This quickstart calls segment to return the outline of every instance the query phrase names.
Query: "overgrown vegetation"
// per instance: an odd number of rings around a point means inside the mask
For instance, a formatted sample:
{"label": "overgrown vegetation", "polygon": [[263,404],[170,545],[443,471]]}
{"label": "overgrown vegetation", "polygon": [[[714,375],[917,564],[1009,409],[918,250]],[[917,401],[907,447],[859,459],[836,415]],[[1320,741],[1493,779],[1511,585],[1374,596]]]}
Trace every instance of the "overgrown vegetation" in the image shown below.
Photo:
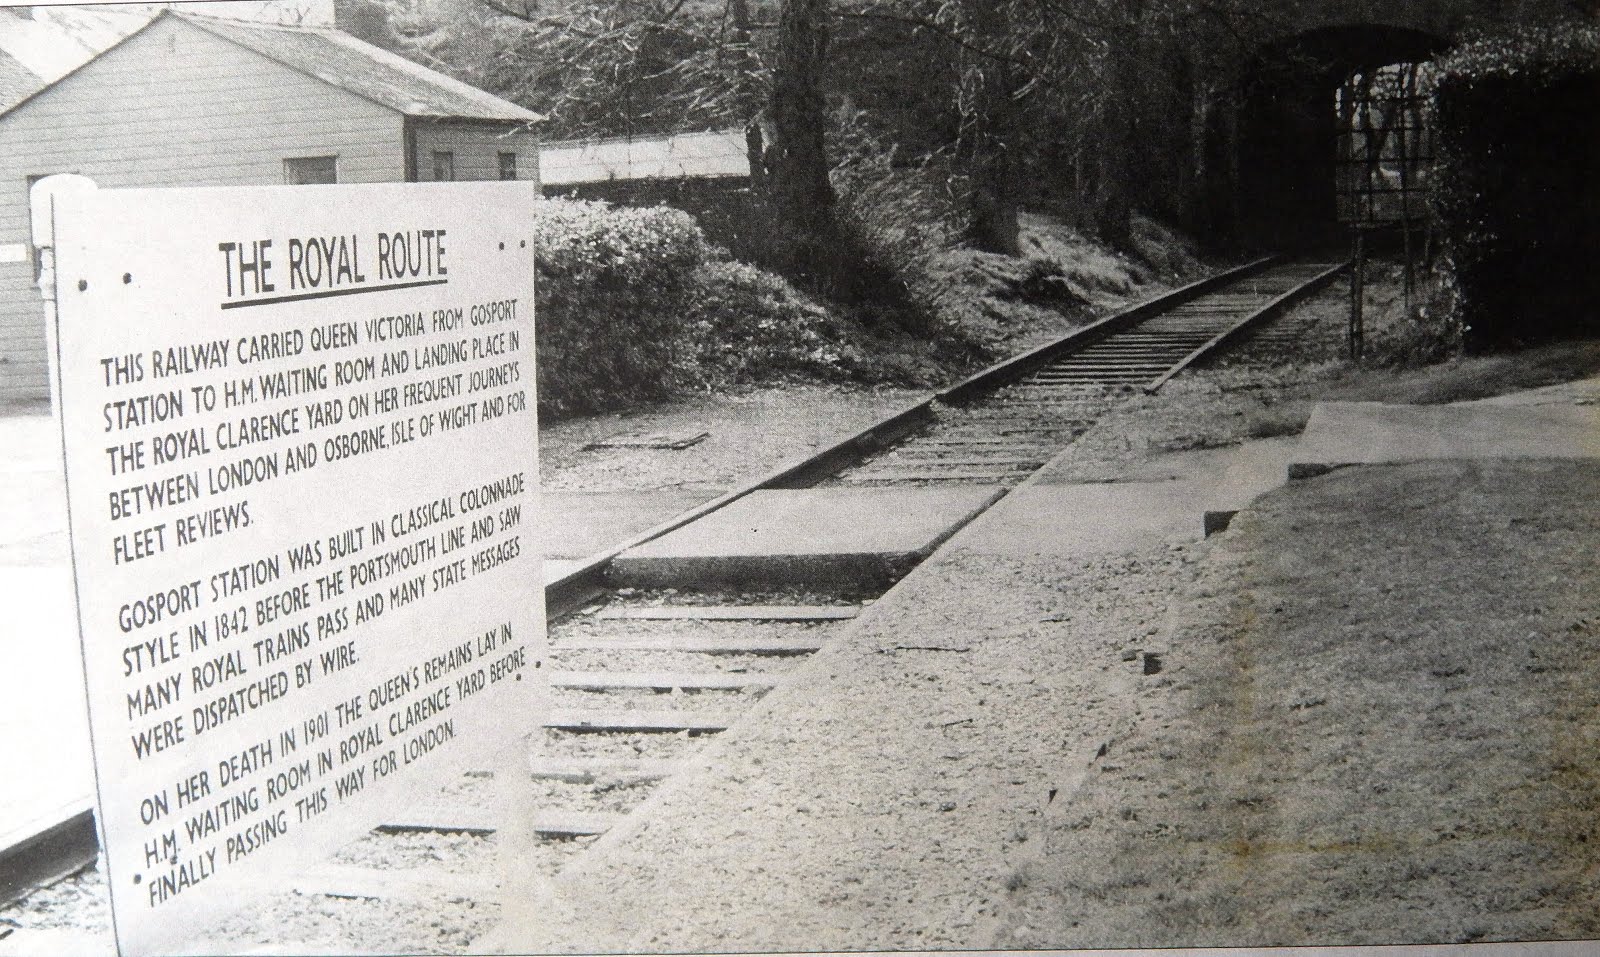
{"label": "overgrown vegetation", "polygon": [[[1239,102],[1249,82],[1277,82],[1238,65],[1254,55],[1296,56],[1294,6],[1256,0],[490,0],[441,5],[365,0],[389,11],[394,42],[407,53],[544,113],[546,139],[745,128],[752,154],[752,228],[740,234],[740,257],[783,278],[734,264],[700,237],[672,248],[687,271],[653,281],[578,270],[572,297],[587,296],[614,282],[620,296],[565,330],[546,330],[557,352],[545,379],[553,410],[570,411],[771,376],[809,375],[924,384],[1084,317],[1089,307],[1132,295],[1150,281],[1179,282],[1201,269],[1193,250],[1163,222],[1216,237],[1239,236]],[[1491,337],[1533,338],[1539,318],[1558,324],[1594,300],[1596,191],[1583,178],[1595,163],[1595,26],[1525,31],[1469,45],[1444,60],[1439,70],[1440,170],[1446,283],[1437,298],[1369,341],[1376,363],[1405,366],[1440,361]],[[602,325],[633,333],[632,341],[582,341]]]}
{"label": "overgrown vegetation", "polygon": [[[800,378],[926,386],[942,383],[958,368],[1024,347],[1087,318],[1089,304],[1106,305],[1136,293],[1154,277],[1149,268],[1113,254],[1086,252],[1086,244],[1069,230],[1038,217],[1024,234],[1040,254],[1024,259],[940,247],[936,241],[901,239],[899,269],[916,278],[912,290],[923,325],[863,320],[859,308],[828,308],[774,273],[734,260],[710,242],[687,213],[665,207],[616,207],[602,202],[544,200],[535,208],[535,239],[540,245],[537,293],[541,412],[558,416],[622,408],[682,393]],[[1067,267],[1055,257],[1072,256]],[[1175,246],[1168,255],[1188,255]]]}
{"label": "overgrown vegetation", "polygon": [[757,178],[779,214],[774,239],[791,253],[791,278],[818,277],[819,287],[857,273],[850,231],[838,232],[829,170],[851,164],[855,132],[868,117],[878,157],[900,169],[931,168],[956,217],[957,238],[985,252],[1019,253],[1019,213],[1024,204],[1043,205],[1078,229],[1124,251],[1134,252],[1134,217],[1142,211],[1192,228],[1206,224],[1208,202],[1194,185],[1227,170],[1207,157],[1206,140],[1231,92],[1226,78],[1254,43],[1286,23],[1288,14],[1261,0],[854,0],[476,0],[447,7],[367,0],[391,8],[396,39],[409,53],[546,115],[541,131],[549,140],[749,127],[760,134]]}
{"label": "overgrown vegetation", "polygon": [[1600,192],[1592,180],[1600,164],[1600,126],[1594,122],[1594,105],[1600,101],[1600,27],[1588,22],[1527,27],[1466,43],[1436,63],[1432,109],[1438,137],[1433,199],[1444,250],[1441,270],[1448,314],[1437,320],[1446,334],[1457,328],[1467,348],[1478,349],[1597,329],[1594,304],[1600,297],[1600,229]]}

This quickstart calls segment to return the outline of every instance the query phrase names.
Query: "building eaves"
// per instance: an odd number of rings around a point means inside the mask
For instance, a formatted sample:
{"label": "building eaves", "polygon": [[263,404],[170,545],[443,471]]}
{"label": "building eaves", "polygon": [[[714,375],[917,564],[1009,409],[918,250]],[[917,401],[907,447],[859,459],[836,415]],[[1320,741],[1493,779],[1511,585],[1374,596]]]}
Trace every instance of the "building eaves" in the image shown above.
{"label": "building eaves", "polygon": [[166,9],[50,84],[42,83],[13,102],[0,98],[1,119],[164,20],[171,18],[257,53],[282,65],[410,117],[428,119],[484,121],[507,125],[527,125],[542,119],[538,114],[333,29],[262,24],[178,12]]}

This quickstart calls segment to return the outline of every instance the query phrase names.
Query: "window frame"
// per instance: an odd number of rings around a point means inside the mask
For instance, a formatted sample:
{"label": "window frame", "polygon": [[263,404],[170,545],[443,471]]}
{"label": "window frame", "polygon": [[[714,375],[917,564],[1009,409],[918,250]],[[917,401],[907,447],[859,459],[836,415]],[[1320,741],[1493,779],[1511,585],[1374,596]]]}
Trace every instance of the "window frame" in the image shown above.
{"label": "window frame", "polygon": [[[441,182],[452,182],[456,180],[454,161],[454,151],[448,150],[432,150],[431,157],[432,181]],[[449,175],[440,176],[441,170]]]}
{"label": "window frame", "polygon": [[[286,185],[332,185],[340,183],[339,172],[339,158],[337,154],[319,155],[288,157],[283,158],[284,181]],[[297,182],[292,174],[295,164],[324,163],[330,164],[332,178],[327,180],[318,179],[314,180]]]}

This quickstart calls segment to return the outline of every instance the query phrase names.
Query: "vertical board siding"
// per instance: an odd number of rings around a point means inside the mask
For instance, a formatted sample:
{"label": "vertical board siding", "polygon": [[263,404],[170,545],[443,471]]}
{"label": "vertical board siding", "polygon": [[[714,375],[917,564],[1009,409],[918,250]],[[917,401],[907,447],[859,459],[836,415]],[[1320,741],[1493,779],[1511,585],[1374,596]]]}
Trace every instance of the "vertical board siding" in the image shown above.
{"label": "vertical board siding", "polygon": [[499,179],[499,152],[513,152],[517,153],[517,180],[539,182],[538,139],[532,132],[493,124],[418,121],[416,125],[416,153],[418,180],[431,181],[433,174],[432,154],[436,151],[447,151],[453,153],[455,177],[458,181]]}
{"label": "vertical board siding", "polygon": [[[78,172],[105,188],[282,184],[284,158],[337,155],[340,183],[398,181],[405,179],[401,115],[172,18],[155,24],[0,119],[0,243],[25,243],[29,239],[27,177]],[[0,264],[0,401],[47,397],[47,371],[41,303],[32,283],[31,264]]]}

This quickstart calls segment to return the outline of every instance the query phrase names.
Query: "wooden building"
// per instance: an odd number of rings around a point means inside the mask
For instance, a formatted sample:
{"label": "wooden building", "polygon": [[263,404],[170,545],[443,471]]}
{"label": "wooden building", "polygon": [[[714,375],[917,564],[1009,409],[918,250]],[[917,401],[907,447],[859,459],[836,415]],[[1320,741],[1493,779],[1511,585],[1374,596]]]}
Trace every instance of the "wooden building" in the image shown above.
{"label": "wooden building", "polygon": [[48,398],[46,342],[30,237],[28,188],[39,178],[58,173],[79,173],[107,188],[506,179],[538,180],[538,145],[530,127],[536,114],[334,29],[269,24],[207,17],[167,10],[57,81],[0,112],[0,402]]}

